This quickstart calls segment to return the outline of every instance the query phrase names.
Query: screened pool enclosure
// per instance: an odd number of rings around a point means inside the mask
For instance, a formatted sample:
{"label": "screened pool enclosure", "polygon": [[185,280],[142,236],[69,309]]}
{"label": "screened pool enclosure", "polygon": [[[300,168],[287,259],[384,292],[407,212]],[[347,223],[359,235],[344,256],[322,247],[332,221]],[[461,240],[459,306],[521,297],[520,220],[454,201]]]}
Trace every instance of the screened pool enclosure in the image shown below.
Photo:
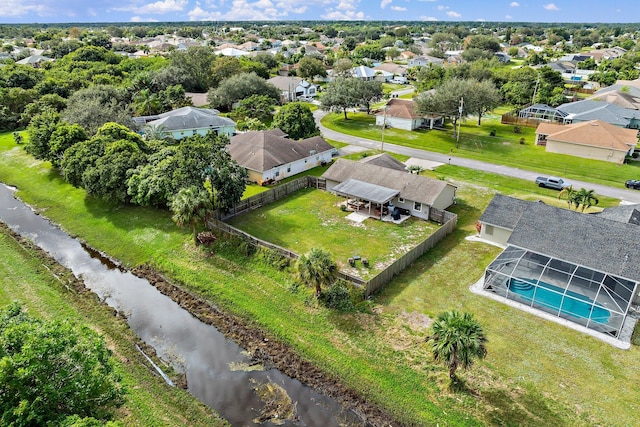
{"label": "screened pool enclosure", "polygon": [[570,321],[602,333],[618,338],[624,324],[632,299],[635,294],[637,283],[633,281],[540,254],[525,249],[509,246],[489,265],[485,273],[484,289],[495,293],[506,298]]}

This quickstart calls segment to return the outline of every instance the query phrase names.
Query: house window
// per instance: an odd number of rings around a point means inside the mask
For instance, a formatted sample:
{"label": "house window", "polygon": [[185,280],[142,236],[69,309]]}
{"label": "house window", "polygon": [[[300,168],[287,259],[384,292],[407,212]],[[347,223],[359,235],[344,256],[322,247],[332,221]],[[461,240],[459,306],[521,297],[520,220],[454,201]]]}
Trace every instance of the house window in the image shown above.
{"label": "house window", "polygon": [[287,167],[287,171],[288,173],[291,172],[291,167],[289,164]]}
{"label": "house window", "polygon": [[405,202],[404,198],[400,197],[398,197],[398,203],[403,203]]}
{"label": "house window", "polygon": [[421,203],[416,201],[415,203],[414,201],[414,210],[420,212],[422,209],[422,205]]}
{"label": "house window", "polygon": [[279,170],[275,172],[275,177],[278,177],[279,175]]}

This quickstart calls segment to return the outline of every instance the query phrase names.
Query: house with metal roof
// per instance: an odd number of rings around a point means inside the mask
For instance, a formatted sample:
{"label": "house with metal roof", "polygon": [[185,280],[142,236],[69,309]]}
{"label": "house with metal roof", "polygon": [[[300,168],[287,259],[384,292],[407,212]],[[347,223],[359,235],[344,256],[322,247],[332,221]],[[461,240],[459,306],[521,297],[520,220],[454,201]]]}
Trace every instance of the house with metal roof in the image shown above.
{"label": "house with metal roof", "polygon": [[455,202],[455,194],[457,187],[444,181],[434,179],[400,170],[371,163],[354,161],[341,158],[334,162],[322,176],[326,181],[326,190],[344,197],[358,199],[364,202],[369,202],[370,215],[375,216],[373,205],[381,205],[379,215],[382,216],[385,206],[392,205],[407,212],[411,215],[424,219],[430,219],[432,209],[444,211]]}
{"label": "house with metal roof", "polygon": [[248,170],[249,180],[261,184],[275,182],[321,165],[330,162],[336,150],[320,136],[316,136],[298,141],[287,138],[287,134],[278,128],[264,131],[253,131],[235,135],[231,138],[228,150],[232,158]]}
{"label": "house with metal roof", "polygon": [[143,126],[151,126],[160,128],[177,140],[198,134],[205,135],[211,131],[229,136],[233,135],[237,126],[234,121],[226,117],[219,116],[219,111],[214,109],[202,108],[189,106],[156,115],[139,117],[134,119],[137,124]]}
{"label": "house with metal roof", "polygon": [[[496,195],[480,218],[481,230],[480,235],[489,240],[496,236],[501,244],[506,236],[505,249],[486,269],[482,283],[483,291],[494,298],[602,339],[622,348],[628,348],[639,310],[640,250],[637,240],[640,229],[637,223],[629,220],[633,215],[621,215],[615,220],[611,216],[586,214],[546,205],[540,202],[527,202],[500,195]],[[496,229],[511,232],[506,234],[495,234]]]}
{"label": "house with metal roof", "polygon": [[620,164],[624,163],[626,156],[632,154],[638,142],[638,130],[622,128],[599,120],[564,125],[555,123],[540,123],[536,129],[536,145],[546,145],[545,151],[550,152],[564,154],[596,160],[601,160]]}

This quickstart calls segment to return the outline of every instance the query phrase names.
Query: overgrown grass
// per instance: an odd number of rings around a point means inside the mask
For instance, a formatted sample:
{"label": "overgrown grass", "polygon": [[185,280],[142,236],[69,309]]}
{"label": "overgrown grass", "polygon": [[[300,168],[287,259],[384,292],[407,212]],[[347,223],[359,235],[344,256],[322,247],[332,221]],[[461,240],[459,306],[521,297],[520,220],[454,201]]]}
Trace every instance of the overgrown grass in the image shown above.
{"label": "overgrown grass", "polygon": [[70,273],[55,265],[49,265],[48,260],[40,258],[38,253],[20,245],[7,233],[5,228],[0,228],[0,306],[4,306],[13,301],[18,301],[31,315],[50,320],[71,320],[88,326],[104,335],[116,362],[116,370],[122,377],[122,382],[128,389],[125,405],[114,414],[114,419],[128,426],[170,426],[183,425],[220,426],[228,424],[214,416],[210,409],[184,390],[168,387],[135,348],[137,339],[124,320],[113,316],[111,310],[101,305],[89,294],[78,294],[65,288],[66,279]]}
{"label": "overgrown grass", "polygon": [[[256,257],[245,257],[231,244],[219,243],[214,257],[193,247],[190,231],[176,229],[166,212],[106,205],[63,183],[47,164],[34,161],[4,136],[0,136],[0,180],[20,187],[20,195],[70,232],[131,266],[147,261],[187,289],[260,326],[324,370],[327,375],[338,377],[369,400],[387,409],[396,418],[410,425],[516,425],[520,426],[635,425],[639,395],[636,376],[640,366],[640,352],[637,346],[628,351],[618,350],[591,337],[471,293],[468,287],[482,276],[484,268],[500,251],[494,247],[464,239],[475,232],[475,223],[496,191],[503,191],[503,183],[493,177],[455,169],[442,168],[435,173],[458,184],[458,203],[452,208],[459,216],[459,228],[367,302],[371,310],[343,315],[320,307],[306,304],[308,292],[291,293],[292,272],[275,270]],[[444,366],[433,361],[424,343],[430,316],[449,309],[467,310],[480,320],[489,337],[488,357],[468,372],[459,372],[463,382],[451,389]],[[506,187],[504,192],[529,198],[528,188]]]}
{"label": "overgrown grass", "polygon": [[[300,254],[308,252],[312,247],[319,247],[331,253],[341,269],[367,279],[372,277],[420,242],[425,239],[438,228],[437,224],[416,219],[412,217],[399,224],[389,223],[369,218],[360,224],[345,218],[352,212],[339,209],[338,204],[343,203],[345,199],[320,190],[305,189],[258,209],[231,219],[230,224],[263,240],[271,242]],[[371,267],[363,267],[362,263],[356,263],[356,267],[350,267],[346,259],[357,255],[368,260]]]}
{"label": "overgrown grass", "polygon": [[[457,145],[451,125],[446,126],[444,130],[423,130],[407,131],[391,128],[385,130],[385,142],[442,153],[452,153],[457,156],[475,159],[539,172],[543,174],[560,175],[567,178],[623,188],[626,179],[634,179],[640,176],[640,161],[621,165],[600,161],[580,158],[573,156],[545,152],[545,147],[534,145],[535,129],[521,126],[520,133],[514,133],[514,126],[501,124],[498,111],[483,117],[481,126],[477,126],[477,119],[468,119],[462,123],[459,141]],[[345,120],[342,114],[332,113],[323,118],[322,123],[327,127],[346,134],[358,136],[379,141],[381,136],[381,128],[373,125],[376,117],[362,113],[348,113],[349,120]],[[496,130],[496,136],[489,136],[492,130]],[[520,138],[524,138],[526,144],[520,144]]]}

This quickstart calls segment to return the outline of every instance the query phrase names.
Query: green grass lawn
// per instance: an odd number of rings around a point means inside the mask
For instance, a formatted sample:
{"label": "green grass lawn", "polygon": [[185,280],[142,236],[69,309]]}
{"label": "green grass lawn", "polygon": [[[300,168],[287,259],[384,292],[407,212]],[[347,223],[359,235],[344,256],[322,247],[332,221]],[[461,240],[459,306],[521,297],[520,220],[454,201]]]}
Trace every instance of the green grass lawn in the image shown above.
{"label": "green grass lawn", "polygon": [[[450,124],[443,130],[423,130],[407,131],[391,128],[385,130],[385,142],[442,153],[451,153],[456,156],[470,158],[503,165],[536,171],[542,174],[557,175],[572,179],[618,187],[624,187],[625,180],[640,178],[640,162],[620,165],[606,162],[553,153],[546,153],[544,147],[534,145],[535,129],[521,126],[521,133],[513,133],[514,126],[500,124],[500,109],[482,118],[482,125],[477,127],[477,119],[469,118],[462,123],[458,147]],[[348,113],[349,120],[344,120],[343,114],[333,113],[323,117],[322,123],[327,127],[346,134],[377,140],[381,140],[381,128],[375,125],[375,116],[364,113]],[[497,132],[495,137],[488,136],[493,129]],[[526,144],[520,144],[520,138],[524,138]]]}
{"label": "green grass lawn", "polygon": [[[33,160],[14,144],[10,134],[0,135],[0,181],[18,186],[21,197],[70,232],[129,266],[147,262],[190,291],[268,331],[271,337],[286,343],[329,375],[336,377],[407,425],[437,425],[462,426],[491,425],[517,426],[636,425],[639,396],[637,373],[640,369],[640,347],[620,351],[596,339],[470,292],[468,287],[482,276],[484,269],[499,252],[498,248],[464,239],[475,232],[475,223],[496,191],[527,198],[557,200],[556,193],[531,193],[528,187],[511,186],[506,179],[450,166],[442,167],[433,173],[458,185],[458,203],[451,209],[459,216],[458,229],[412,265],[369,301],[367,311],[342,314],[308,303],[311,289],[292,292],[293,272],[286,270],[278,271],[256,256],[244,257],[230,244],[219,242],[213,256],[194,248],[190,231],[175,228],[168,212],[107,205],[64,183],[48,164]],[[485,328],[489,339],[487,358],[460,374],[462,384],[451,389],[445,367],[434,362],[424,343],[430,317],[450,308],[471,312]]]}
{"label": "green grass lawn", "polygon": [[[304,189],[278,201],[245,214],[234,217],[228,223],[254,236],[301,254],[308,252],[312,247],[319,247],[328,251],[336,261],[341,269],[365,279],[373,277],[410,249],[426,238],[438,228],[437,224],[412,217],[400,224],[389,223],[373,219],[368,219],[361,223],[356,223],[346,218],[351,212],[341,211],[337,205],[346,199],[321,190]],[[368,259],[371,267],[367,268],[358,262],[354,268],[349,266],[347,259],[356,255]]]}

